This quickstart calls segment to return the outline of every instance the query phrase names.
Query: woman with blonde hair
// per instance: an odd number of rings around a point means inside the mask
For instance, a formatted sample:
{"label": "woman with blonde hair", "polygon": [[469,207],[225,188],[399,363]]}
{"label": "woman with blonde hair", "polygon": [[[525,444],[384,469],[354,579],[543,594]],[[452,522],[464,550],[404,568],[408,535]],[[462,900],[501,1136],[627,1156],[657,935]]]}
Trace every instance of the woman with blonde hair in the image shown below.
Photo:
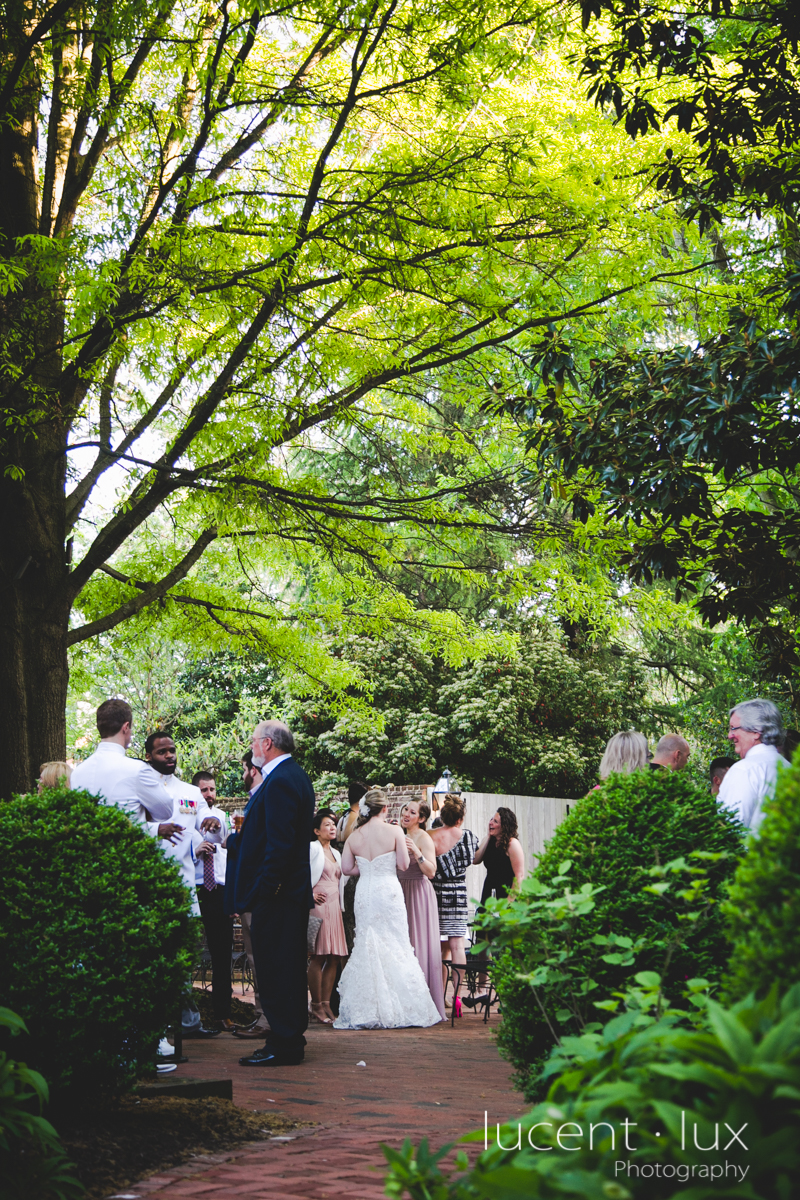
{"label": "woman with blonde hair", "polygon": [[38,792],[40,793],[46,788],[56,788],[62,785],[69,788],[71,779],[72,769],[68,763],[61,761],[53,761],[42,764],[40,768],[40,776],[38,782]]}
{"label": "woman with blonde hair", "polygon": [[611,773],[629,773],[646,767],[649,759],[648,743],[644,735],[636,731],[631,730],[614,734],[607,744],[599,768],[600,779],[605,781]]}

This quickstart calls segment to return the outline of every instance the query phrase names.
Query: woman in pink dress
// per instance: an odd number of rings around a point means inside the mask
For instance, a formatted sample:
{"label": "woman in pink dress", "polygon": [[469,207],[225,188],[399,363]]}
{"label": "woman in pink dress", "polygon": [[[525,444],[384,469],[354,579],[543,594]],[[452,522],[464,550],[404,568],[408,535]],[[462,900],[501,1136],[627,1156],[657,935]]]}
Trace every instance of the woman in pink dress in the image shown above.
{"label": "woman in pink dress", "polygon": [[329,811],[322,810],[314,818],[316,841],[311,843],[310,857],[312,888],[315,905],[310,914],[323,920],[317,936],[314,953],[309,957],[308,978],[312,1001],[311,1008],[312,1019],[322,1024],[331,1025],[334,1019],[330,1001],[340,961],[347,957],[347,947],[342,917],[343,899],[341,856],[331,845],[336,836],[336,825]]}
{"label": "woman in pink dress", "polygon": [[440,934],[437,899],[431,881],[436,871],[436,858],[434,844],[425,827],[430,814],[430,807],[424,802],[412,801],[404,806],[401,815],[401,825],[404,830],[411,863],[405,871],[398,869],[398,877],[405,897],[410,939],[423,972],[434,1003],[441,1015],[442,1021],[446,1019],[444,1004]]}

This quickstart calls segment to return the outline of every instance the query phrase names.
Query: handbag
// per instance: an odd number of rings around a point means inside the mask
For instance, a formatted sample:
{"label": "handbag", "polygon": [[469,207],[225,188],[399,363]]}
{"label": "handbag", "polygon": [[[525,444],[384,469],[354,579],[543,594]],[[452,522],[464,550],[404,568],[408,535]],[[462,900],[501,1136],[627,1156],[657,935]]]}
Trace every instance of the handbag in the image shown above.
{"label": "handbag", "polygon": [[314,955],[317,938],[320,930],[323,923],[323,919],[312,912],[309,916],[307,934],[307,950],[309,954]]}

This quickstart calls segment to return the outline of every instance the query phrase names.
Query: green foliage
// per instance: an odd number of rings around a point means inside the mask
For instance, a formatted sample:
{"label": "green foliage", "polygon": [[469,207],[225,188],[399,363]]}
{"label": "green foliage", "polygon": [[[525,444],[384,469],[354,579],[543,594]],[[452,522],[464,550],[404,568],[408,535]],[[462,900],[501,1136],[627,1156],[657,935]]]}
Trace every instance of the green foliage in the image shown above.
{"label": "green foliage", "polygon": [[[13,5],[6,12],[14,54],[0,63],[0,127],[12,141],[0,157],[2,191],[15,199],[0,211],[0,278],[7,288],[0,352],[1,470],[13,519],[0,549],[0,578],[28,570],[19,629],[37,628],[36,597],[46,596],[57,647],[43,664],[39,638],[20,633],[25,679],[49,678],[64,649],[103,637],[126,621],[172,622],[183,643],[206,652],[242,647],[341,693],[358,683],[321,648],[330,631],[380,636],[396,620],[462,647],[481,637],[469,618],[492,609],[498,574],[545,605],[557,585],[566,606],[584,606],[591,586],[570,587],[571,524],[531,503],[535,485],[520,486],[520,449],[511,422],[486,412],[485,399],[503,384],[525,391],[527,343],[553,320],[588,320],[586,346],[617,344],[631,331],[661,328],[665,293],[683,308],[671,281],[708,275],[690,231],[678,264],[665,262],[661,247],[676,234],[675,221],[641,185],[651,147],[641,153],[588,102],[571,57],[579,35],[575,12],[539,3],[394,0],[348,7],[294,0],[277,12],[188,0],[185,5],[76,2],[41,6],[42,20]],[[24,757],[12,737],[0,762],[14,755],[13,777],[24,780],[63,738],[47,721]],[[607,530],[600,529],[593,552],[580,551],[603,588]],[[435,607],[465,582],[472,604]],[[44,707],[60,713],[62,694]]]}
{"label": "green foliage", "polygon": [[781,990],[800,981],[800,758],[796,757],[795,765],[779,774],[775,797],[765,803],[763,820],[757,837],[749,840],[747,853],[739,865],[731,885],[728,901],[723,909],[733,950],[725,983],[728,994],[736,1000],[751,991],[761,994],[775,983]]}
{"label": "green foliage", "polygon": [[[440,1169],[439,1163],[453,1148],[452,1143],[441,1147],[438,1151],[430,1152],[428,1139],[422,1139],[418,1148],[414,1147],[410,1139],[405,1138],[400,1152],[382,1143],[381,1148],[390,1166],[386,1181],[385,1194],[398,1199],[407,1192],[413,1197],[422,1200],[448,1200],[452,1193],[448,1178]],[[455,1163],[456,1168],[463,1171],[468,1165],[468,1159],[464,1151],[458,1151]]]}
{"label": "green foliage", "polygon": [[[0,1175],[3,1181],[3,1195],[9,1200],[68,1200],[81,1195],[84,1189],[73,1176],[55,1130],[41,1113],[49,1098],[48,1086],[41,1074],[10,1058],[5,1050],[0,1050]],[[0,1030],[12,1036],[27,1032],[24,1021],[8,1008],[0,1008]]]}
{"label": "green foliage", "polygon": [[[800,460],[797,437],[800,412],[795,395],[799,364],[796,328],[760,328],[756,317],[737,311],[726,331],[699,345],[678,345],[664,351],[626,351],[596,366],[590,393],[567,408],[552,397],[534,412],[528,444],[537,450],[541,466],[574,483],[575,510],[590,511],[592,503],[584,494],[588,479],[599,482],[599,496],[614,517],[636,523],[622,561],[635,581],[664,577],[675,582],[678,593],[695,594],[698,612],[710,626],[732,619],[754,628],[757,646],[769,658],[772,677],[798,668],[800,657],[794,636],[800,609],[800,579],[794,550],[800,527],[796,490]],[[784,286],[796,295],[800,277],[795,271]]]}
{"label": "green foliage", "polygon": [[[351,777],[410,784],[430,781],[447,765],[462,783],[481,790],[524,794],[581,795],[593,781],[606,739],[619,728],[640,721],[645,707],[645,679],[632,654],[611,653],[590,643],[572,652],[556,628],[544,621],[508,621],[501,636],[486,631],[484,644],[471,647],[485,657],[473,660],[452,641],[448,660],[435,639],[422,632],[325,639],[326,653],[359,682],[342,693],[332,688],[311,694],[293,672],[278,673],[255,654],[238,656],[226,651],[190,660],[189,648],[156,642],[126,656],[113,649],[94,671],[95,698],[116,691],[134,700],[134,730],[140,742],[151,728],[170,728],[177,739],[183,777],[200,768],[215,770],[220,794],[241,794],[241,759],[254,723],[269,711],[286,718],[297,736],[298,758],[323,793]],[[86,727],[80,740],[82,753],[88,753],[93,704],[80,700]]]}
{"label": "green foliage", "polygon": [[[800,1096],[800,987],[793,988],[779,1003],[776,988],[761,1003],[748,998],[728,1010],[708,999],[697,1028],[687,1029],[681,1010],[651,1011],[634,1002],[600,1033],[582,1038],[565,1070],[562,1063],[544,1101],[518,1121],[487,1129],[491,1143],[466,1177],[448,1179],[435,1164],[435,1156],[426,1155],[427,1177],[410,1178],[393,1162],[387,1189],[397,1196],[403,1183],[413,1199],[459,1200],[578,1197],[582,1200],[711,1200],[722,1195],[760,1200],[790,1200],[800,1167],[800,1147],[796,1135]],[[483,1143],[487,1132],[480,1130],[464,1140]]]}
{"label": "green foliage", "polygon": [[5,864],[0,883],[0,973],[3,1002],[23,1016],[30,1032],[24,1038],[25,1059],[33,1068],[45,1071],[57,1102],[94,1102],[129,1087],[139,1074],[152,1068],[158,1039],[176,1015],[191,965],[195,939],[189,914],[189,898],[174,862],[165,857],[156,842],[115,808],[106,806],[84,793],[59,789],[17,798],[0,806],[0,854]]}
{"label": "green foliage", "polygon": [[794,217],[798,200],[797,149],[800,138],[800,86],[796,10],[791,0],[764,0],[756,6],[716,2],[690,9],[634,0],[580,0],[585,29],[594,17],[603,18],[591,32],[583,54],[583,74],[592,80],[590,92],[600,107],[612,109],[632,139],[669,125],[690,135],[690,145],[667,146],[656,183],[681,199],[689,220],[697,216],[704,225],[721,218],[721,209],[731,201],[759,214],[765,209],[783,209]]}
{"label": "green foliage", "polygon": [[494,945],[503,948],[496,981],[505,1017],[498,1035],[500,1047],[517,1069],[521,1085],[532,1096],[544,1057],[562,1036],[573,1036],[608,1019],[608,1006],[594,1003],[623,986],[636,969],[657,971],[671,989],[675,981],[702,976],[713,983],[719,979],[727,958],[727,945],[718,900],[742,848],[739,824],[718,806],[716,800],[679,773],[649,770],[613,776],[578,803],[556,831],[532,875],[522,885],[519,894],[489,904],[481,925]]}

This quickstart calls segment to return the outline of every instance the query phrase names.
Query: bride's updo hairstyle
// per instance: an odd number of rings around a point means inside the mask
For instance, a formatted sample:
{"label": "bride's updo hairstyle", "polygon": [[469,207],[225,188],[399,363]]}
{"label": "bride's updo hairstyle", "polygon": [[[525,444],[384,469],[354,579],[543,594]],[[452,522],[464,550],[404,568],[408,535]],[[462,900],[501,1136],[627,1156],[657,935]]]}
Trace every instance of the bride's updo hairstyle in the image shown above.
{"label": "bride's updo hairstyle", "polygon": [[444,798],[441,809],[440,815],[442,822],[445,826],[452,827],[456,826],[460,820],[464,818],[466,811],[466,802],[460,795],[453,793],[447,793]]}
{"label": "bride's updo hairstyle", "polygon": [[[359,817],[356,828],[360,827],[367,823],[371,818],[379,813],[388,806],[388,794],[386,790],[382,788],[370,788],[362,798],[360,802],[361,814]],[[366,808],[366,812],[362,811]]]}

